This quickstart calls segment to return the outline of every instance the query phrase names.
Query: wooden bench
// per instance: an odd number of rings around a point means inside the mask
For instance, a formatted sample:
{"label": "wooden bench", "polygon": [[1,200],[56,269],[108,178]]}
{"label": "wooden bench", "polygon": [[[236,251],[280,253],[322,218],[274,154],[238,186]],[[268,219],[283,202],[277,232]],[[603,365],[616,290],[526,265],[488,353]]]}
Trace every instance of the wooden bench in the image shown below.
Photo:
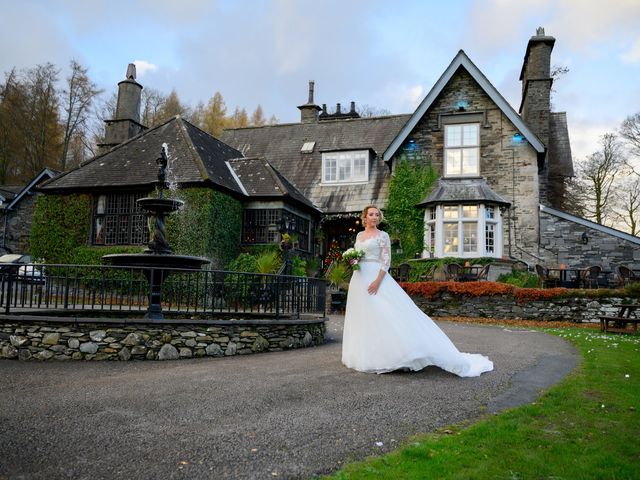
{"label": "wooden bench", "polygon": [[[618,316],[599,316],[601,331],[604,332],[637,333],[638,325],[640,318],[630,315],[640,308],[640,304],[623,304],[615,306],[619,308]],[[632,324],[632,330],[627,329],[627,324]],[[610,321],[613,324],[610,326]]]}

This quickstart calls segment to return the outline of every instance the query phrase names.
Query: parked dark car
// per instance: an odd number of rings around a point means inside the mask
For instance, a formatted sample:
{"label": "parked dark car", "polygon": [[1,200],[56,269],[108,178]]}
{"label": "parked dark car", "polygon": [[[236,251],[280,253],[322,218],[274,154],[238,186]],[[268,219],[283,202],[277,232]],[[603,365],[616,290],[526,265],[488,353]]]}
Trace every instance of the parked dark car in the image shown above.
{"label": "parked dark car", "polygon": [[44,283],[45,277],[42,268],[32,264],[33,262],[31,255],[25,254],[6,254],[0,256],[0,275],[12,274],[17,275],[17,280],[30,283]]}

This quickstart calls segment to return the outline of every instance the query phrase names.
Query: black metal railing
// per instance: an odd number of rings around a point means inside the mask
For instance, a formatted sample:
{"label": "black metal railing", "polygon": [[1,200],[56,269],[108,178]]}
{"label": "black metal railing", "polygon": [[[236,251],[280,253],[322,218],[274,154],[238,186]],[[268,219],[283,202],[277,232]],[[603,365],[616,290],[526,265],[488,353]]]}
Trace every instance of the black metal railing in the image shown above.
{"label": "black metal railing", "polygon": [[321,279],[291,276],[208,270],[192,270],[85,265],[40,264],[23,267],[4,267],[0,272],[0,307],[3,313],[52,310],[70,312],[145,313],[149,306],[149,279],[154,272],[163,276],[161,305],[164,315],[210,318],[216,316],[257,315],[279,318],[284,317],[298,317],[302,314],[325,314],[326,282]]}

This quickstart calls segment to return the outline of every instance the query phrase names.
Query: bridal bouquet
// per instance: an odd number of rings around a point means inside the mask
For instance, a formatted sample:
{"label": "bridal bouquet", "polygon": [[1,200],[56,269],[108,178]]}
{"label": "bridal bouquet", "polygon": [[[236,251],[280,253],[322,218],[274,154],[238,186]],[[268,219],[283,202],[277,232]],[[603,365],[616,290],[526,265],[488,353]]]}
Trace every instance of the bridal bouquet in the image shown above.
{"label": "bridal bouquet", "polygon": [[353,270],[357,270],[360,268],[358,264],[359,260],[365,255],[365,251],[360,249],[353,248],[349,248],[349,249],[342,253],[342,258],[350,264]]}

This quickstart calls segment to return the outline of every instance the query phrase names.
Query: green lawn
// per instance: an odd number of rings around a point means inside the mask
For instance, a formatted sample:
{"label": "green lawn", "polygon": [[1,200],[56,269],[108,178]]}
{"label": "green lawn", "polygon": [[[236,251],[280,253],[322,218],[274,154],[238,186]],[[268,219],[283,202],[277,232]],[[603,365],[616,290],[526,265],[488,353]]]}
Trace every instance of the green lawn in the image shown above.
{"label": "green lawn", "polygon": [[387,455],[348,465],[330,478],[339,479],[611,479],[640,479],[640,336],[605,335],[592,329],[545,329],[572,342],[580,349],[583,359],[582,365],[559,385],[551,389],[535,402],[497,415],[493,415],[469,426],[451,426],[437,433],[414,438],[402,448]]}

